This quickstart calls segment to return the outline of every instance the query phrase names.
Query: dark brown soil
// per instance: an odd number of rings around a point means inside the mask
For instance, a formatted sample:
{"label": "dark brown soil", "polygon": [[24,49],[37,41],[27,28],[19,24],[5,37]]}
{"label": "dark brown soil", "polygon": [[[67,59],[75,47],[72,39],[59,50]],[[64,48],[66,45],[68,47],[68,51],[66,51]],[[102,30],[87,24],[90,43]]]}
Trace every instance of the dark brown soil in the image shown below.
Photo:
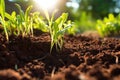
{"label": "dark brown soil", "polygon": [[20,37],[17,37],[11,36],[9,42],[5,41],[4,37],[0,34],[0,80],[120,80],[120,39],[118,38],[106,38],[92,37],[77,35],[76,36],[68,35],[64,37],[65,43],[62,50],[58,52],[54,47],[52,52],[50,54],[50,36],[46,33],[32,37],[27,37],[23,38],[19,36]]}

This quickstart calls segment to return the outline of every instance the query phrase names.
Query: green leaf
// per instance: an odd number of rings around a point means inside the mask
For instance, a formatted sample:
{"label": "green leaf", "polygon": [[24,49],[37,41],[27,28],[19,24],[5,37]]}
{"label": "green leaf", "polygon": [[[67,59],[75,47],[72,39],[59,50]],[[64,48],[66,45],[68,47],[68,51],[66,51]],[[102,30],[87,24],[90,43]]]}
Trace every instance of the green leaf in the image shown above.
{"label": "green leaf", "polygon": [[0,13],[2,17],[3,19],[5,15],[5,4],[4,0],[0,0]]}
{"label": "green leaf", "polygon": [[25,20],[27,20],[30,12],[32,8],[32,6],[30,6],[26,9],[25,16]]}
{"label": "green leaf", "polygon": [[54,19],[55,15],[57,11],[56,9],[52,14],[51,21],[51,23]]}
{"label": "green leaf", "polygon": [[11,14],[12,19],[16,18],[16,12],[14,10]]}
{"label": "green leaf", "polygon": [[21,21],[24,21],[25,19],[24,11],[22,10],[20,5],[19,4],[15,4],[19,11],[19,13]]}
{"label": "green leaf", "polygon": [[50,22],[50,18],[49,14],[47,10],[44,10],[45,15],[48,21]]}
{"label": "green leaf", "polygon": [[63,13],[61,17],[62,17],[63,24],[65,21],[66,23],[66,21],[68,17],[68,13]]}
{"label": "green leaf", "polygon": [[10,14],[6,13],[5,12],[5,17],[10,20],[12,20],[12,18]]}

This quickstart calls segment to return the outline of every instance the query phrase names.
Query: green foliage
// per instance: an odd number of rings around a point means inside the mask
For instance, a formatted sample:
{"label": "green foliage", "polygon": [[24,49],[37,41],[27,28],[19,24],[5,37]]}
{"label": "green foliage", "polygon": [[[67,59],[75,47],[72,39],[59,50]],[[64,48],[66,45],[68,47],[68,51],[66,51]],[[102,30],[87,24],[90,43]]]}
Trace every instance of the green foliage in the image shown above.
{"label": "green foliage", "polygon": [[14,11],[10,14],[9,15],[6,11],[5,13],[5,7],[4,0],[1,0],[0,5],[0,11],[1,9],[0,14],[0,24],[1,22],[3,29],[4,27],[4,32],[6,36],[7,41],[8,40],[10,35],[14,35],[18,36],[21,35],[22,37],[27,36],[33,35],[33,28],[36,29],[43,30],[41,31],[47,32],[48,30],[47,31],[47,26],[45,22],[40,16],[38,12],[35,12],[30,14],[30,12],[32,8],[32,6],[29,6],[26,10],[25,12],[22,10],[20,5],[19,4],[15,4],[17,7],[19,11],[19,14],[15,14],[17,13]]}
{"label": "green foliage", "polygon": [[33,34],[32,23],[33,23],[32,18],[30,18],[29,14],[32,7],[33,6],[29,6],[24,13],[23,11],[20,6],[21,5],[16,4],[16,5],[19,10],[19,12],[18,16],[14,10],[11,14],[5,13],[5,16],[8,20],[5,21],[6,25],[6,29],[9,37],[11,35],[16,35],[17,36],[22,35],[24,37],[25,36],[32,35]]}
{"label": "green foliage", "polygon": [[36,29],[40,30],[44,32],[50,32],[48,30],[48,26],[46,24],[42,16],[41,17],[39,12],[35,12],[32,14],[33,20],[34,24],[33,22],[34,29]]}
{"label": "green foliage", "polygon": [[4,0],[1,0],[0,3],[0,13],[3,19],[5,16],[5,4]]}
{"label": "green foliage", "polygon": [[62,15],[56,19],[54,19],[54,18],[56,11],[52,14],[52,16],[51,18],[47,11],[43,10],[45,11],[45,15],[47,19],[47,22],[41,17],[39,12],[30,13],[30,12],[32,8],[32,6],[29,6],[25,11],[25,12],[22,10],[20,5],[19,4],[15,4],[19,11],[19,14],[15,14],[17,13],[14,11],[10,14],[6,12],[5,11],[5,7],[4,0],[1,0],[0,3],[0,24],[1,22],[3,29],[4,27],[4,32],[6,36],[6,38],[9,42],[9,40],[8,40],[10,35],[14,35],[17,36],[21,35],[22,37],[29,36],[33,35],[33,29],[38,29],[44,32],[48,32],[50,33],[51,41],[51,47],[50,51],[52,51],[53,46],[55,45],[57,49],[57,50],[62,48],[63,42],[63,37],[65,33],[71,26],[71,22],[69,20],[67,23],[68,14],[66,13],[62,13]]}
{"label": "green foliage", "polygon": [[51,19],[47,11],[45,11],[45,15],[48,21],[48,28],[50,33],[51,39],[51,47],[50,52],[55,44],[57,50],[61,49],[63,44],[63,38],[65,31],[67,31],[71,26],[71,24],[67,24],[66,22],[68,17],[68,14],[66,13],[62,13],[62,15],[55,20],[54,21],[54,16],[56,12],[53,12]]}
{"label": "green foliage", "polygon": [[67,23],[67,25],[71,25],[72,26],[68,28],[66,32],[68,34],[75,35],[76,33],[77,32],[78,32],[74,22],[71,22],[71,20],[68,20]]}
{"label": "green foliage", "polygon": [[6,23],[7,31],[9,36],[10,35],[16,34],[18,33],[14,33],[17,31],[16,26],[17,28],[17,23],[16,18],[17,20],[16,16],[16,12],[14,11],[10,14],[6,13],[5,16],[8,20],[9,21],[5,21]]}
{"label": "green foliage", "polygon": [[20,5],[16,4],[17,7],[19,11],[19,15],[17,15],[17,18],[18,22],[17,20],[18,24],[18,34],[22,34],[23,37],[29,35],[33,35],[33,29],[32,25],[33,23],[32,19],[29,15],[30,11],[32,7],[33,6],[29,6],[26,10],[25,12],[21,9]]}
{"label": "green foliage", "polygon": [[0,18],[0,22],[3,26],[6,38],[8,41],[8,34],[6,25],[5,18],[5,12],[6,14],[5,9],[5,4],[4,0],[0,0],[0,16],[1,14]]}
{"label": "green foliage", "polygon": [[111,36],[118,36],[120,33],[120,13],[116,18],[113,14],[109,14],[107,19],[107,17],[106,16],[103,20],[99,20],[98,19],[97,24],[96,26],[98,31],[102,37]]}

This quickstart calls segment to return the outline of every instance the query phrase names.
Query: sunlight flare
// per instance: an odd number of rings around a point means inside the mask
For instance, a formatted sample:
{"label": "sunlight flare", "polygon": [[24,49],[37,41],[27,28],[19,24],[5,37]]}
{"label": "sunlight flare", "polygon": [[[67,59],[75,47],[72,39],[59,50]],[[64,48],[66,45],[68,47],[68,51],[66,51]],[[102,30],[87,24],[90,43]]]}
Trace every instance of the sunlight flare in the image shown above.
{"label": "sunlight flare", "polygon": [[55,7],[58,1],[59,0],[34,0],[38,6],[39,5],[42,9],[51,9]]}

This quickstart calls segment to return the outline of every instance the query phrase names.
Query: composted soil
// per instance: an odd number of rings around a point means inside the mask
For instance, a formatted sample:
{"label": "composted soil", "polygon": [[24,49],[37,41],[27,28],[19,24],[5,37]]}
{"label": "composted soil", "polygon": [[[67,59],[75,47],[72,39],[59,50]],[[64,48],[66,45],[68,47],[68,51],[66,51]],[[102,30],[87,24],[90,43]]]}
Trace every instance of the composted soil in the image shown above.
{"label": "composted soil", "polygon": [[4,36],[0,34],[0,80],[120,80],[120,39],[118,38],[104,38],[88,36],[80,35],[65,35],[64,38],[64,44],[61,50],[56,50],[55,46],[50,54],[50,37],[48,33],[40,33],[40,34],[33,37],[24,37],[24,38],[20,36],[16,37],[14,36],[10,36],[9,41],[6,41]]}

